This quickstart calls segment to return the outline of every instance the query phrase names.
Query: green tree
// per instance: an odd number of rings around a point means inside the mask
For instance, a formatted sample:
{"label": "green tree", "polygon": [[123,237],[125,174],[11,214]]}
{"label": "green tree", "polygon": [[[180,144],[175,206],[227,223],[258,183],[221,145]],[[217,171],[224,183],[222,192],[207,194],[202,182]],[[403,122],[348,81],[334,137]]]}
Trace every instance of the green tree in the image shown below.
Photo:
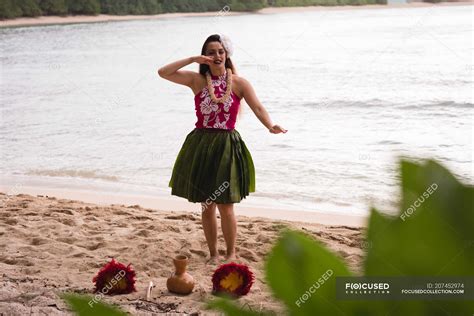
{"label": "green tree", "polygon": [[233,0],[230,4],[231,10],[236,11],[253,11],[261,9],[265,7],[266,5],[266,1],[264,0],[253,1],[251,0]]}
{"label": "green tree", "polygon": [[139,0],[128,0],[127,5],[128,9],[127,10],[128,14],[137,15],[141,15],[145,14],[145,10],[143,1]]}
{"label": "green tree", "polygon": [[9,19],[21,16],[22,12],[21,8],[17,5],[15,3],[13,0],[3,0],[1,1],[0,2],[0,18],[3,19]]}
{"label": "green tree", "polygon": [[129,2],[126,0],[100,0],[101,13],[113,15],[125,15],[129,13]]}
{"label": "green tree", "polygon": [[43,15],[66,15],[68,11],[67,6],[65,0],[39,0],[39,5],[43,13]]}
{"label": "green tree", "polygon": [[18,0],[20,1],[15,1],[16,5],[20,8],[21,12],[21,16],[25,16],[30,17],[40,16],[42,13],[37,1],[33,0]]}
{"label": "green tree", "polygon": [[172,0],[162,0],[162,7],[164,12],[168,12],[170,13],[177,12],[177,8],[174,1]]}
{"label": "green tree", "polygon": [[164,11],[162,11],[161,3],[158,1],[160,0],[143,0],[143,4],[144,8],[146,14],[158,14]]}
{"label": "green tree", "polygon": [[68,8],[68,12],[72,14],[94,15],[100,14],[101,10],[99,1],[97,0],[68,0],[67,4]]}

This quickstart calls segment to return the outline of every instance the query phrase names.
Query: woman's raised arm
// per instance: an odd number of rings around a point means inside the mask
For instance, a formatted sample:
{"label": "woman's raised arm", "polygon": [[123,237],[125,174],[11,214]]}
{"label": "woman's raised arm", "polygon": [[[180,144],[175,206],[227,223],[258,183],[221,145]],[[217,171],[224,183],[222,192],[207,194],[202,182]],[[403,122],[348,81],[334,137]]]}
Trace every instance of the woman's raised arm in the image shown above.
{"label": "woman's raised arm", "polygon": [[203,62],[207,64],[213,61],[213,59],[209,57],[205,56],[193,56],[173,62],[158,69],[158,73],[160,77],[178,84],[181,84],[192,88],[195,82],[195,78],[200,74],[192,71],[182,70],[178,70],[185,66],[195,62],[202,64]]}

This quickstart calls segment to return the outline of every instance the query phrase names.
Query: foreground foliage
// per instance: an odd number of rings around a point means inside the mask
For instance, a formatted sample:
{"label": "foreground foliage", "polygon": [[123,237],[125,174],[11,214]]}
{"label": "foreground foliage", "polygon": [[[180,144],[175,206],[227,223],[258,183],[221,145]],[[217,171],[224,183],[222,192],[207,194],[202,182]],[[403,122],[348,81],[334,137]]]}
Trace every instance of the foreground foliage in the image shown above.
{"label": "foreground foliage", "polygon": [[[431,160],[421,165],[406,161],[401,161],[401,190],[400,215],[395,217],[386,216],[375,208],[371,209],[367,234],[367,250],[364,265],[364,276],[474,276],[474,187],[461,184],[446,168]],[[470,315],[474,309],[474,302],[457,300],[395,301],[350,301],[336,300],[336,276],[352,276],[342,260],[312,238],[300,232],[285,231],[272,250],[266,263],[266,277],[275,297],[283,301],[290,315],[427,315]],[[223,311],[228,315],[238,315],[244,311],[248,315],[260,315],[223,298],[209,303],[209,307]],[[307,300],[302,300],[302,296],[316,281],[320,286]],[[320,283],[322,277],[328,270],[333,271],[332,276]]]}

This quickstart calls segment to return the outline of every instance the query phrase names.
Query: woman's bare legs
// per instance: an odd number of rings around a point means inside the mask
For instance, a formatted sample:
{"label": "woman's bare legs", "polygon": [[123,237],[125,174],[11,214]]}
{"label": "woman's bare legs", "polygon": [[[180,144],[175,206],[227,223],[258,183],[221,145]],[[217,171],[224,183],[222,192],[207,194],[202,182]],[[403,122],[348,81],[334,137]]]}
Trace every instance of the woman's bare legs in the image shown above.
{"label": "woman's bare legs", "polygon": [[235,248],[237,229],[237,225],[235,217],[233,208],[234,204],[232,202],[228,204],[217,204],[220,213],[221,219],[221,224],[224,237],[226,244],[227,251],[226,256],[226,260],[232,259],[236,259],[236,253]]}
{"label": "woman's bare legs", "polygon": [[208,262],[211,261],[216,262],[218,258],[217,243],[217,230],[216,207],[216,203],[205,204],[207,203],[201,203],[202,211],[202,224],[206,240],[209,248],[210,254],[210,258]]}

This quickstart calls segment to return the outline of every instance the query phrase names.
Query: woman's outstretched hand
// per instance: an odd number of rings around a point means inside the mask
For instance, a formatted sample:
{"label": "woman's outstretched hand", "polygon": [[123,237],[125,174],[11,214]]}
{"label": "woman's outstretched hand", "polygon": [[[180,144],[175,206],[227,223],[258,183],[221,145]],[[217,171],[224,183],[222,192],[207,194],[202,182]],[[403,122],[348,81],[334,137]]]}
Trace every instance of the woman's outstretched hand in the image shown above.
{"label": "woman's outstretched hand", "polygon": [[276,124],[276,125],[273,126],[269,129],[270,133],[278,134],[279,133],[286,133],[287,131],[287,130],[280,126]]}
{"label": "woman's outstretched hand", "polygon": [[193,62],[195,62],[199,64],[205,64],[210,65],[215,60],[212,57],[201,55],[197,56],[195,56],[192,58]]}

